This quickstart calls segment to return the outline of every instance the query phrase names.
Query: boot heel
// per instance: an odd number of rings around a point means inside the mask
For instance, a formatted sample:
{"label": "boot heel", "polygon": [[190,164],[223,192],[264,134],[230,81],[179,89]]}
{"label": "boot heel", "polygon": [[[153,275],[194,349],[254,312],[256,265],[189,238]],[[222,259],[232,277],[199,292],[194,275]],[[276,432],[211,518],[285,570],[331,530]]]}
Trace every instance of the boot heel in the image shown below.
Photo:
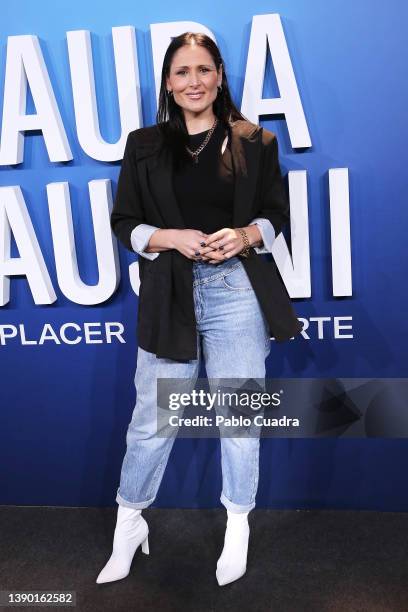
{"label": "boot heel", "polygon": [[146,538],[142,543],[141,547],[144,554],[149,554],[149,547],[148,540],[148,536],[146,536]]}

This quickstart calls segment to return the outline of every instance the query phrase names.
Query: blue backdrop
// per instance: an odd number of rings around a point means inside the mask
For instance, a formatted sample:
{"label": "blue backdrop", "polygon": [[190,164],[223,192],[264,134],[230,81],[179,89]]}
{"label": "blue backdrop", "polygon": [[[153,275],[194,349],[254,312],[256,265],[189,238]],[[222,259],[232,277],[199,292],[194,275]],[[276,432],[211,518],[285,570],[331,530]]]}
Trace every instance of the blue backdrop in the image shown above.
{"label": "blue backdrop", "polygon": [[[206,25],[214,34],[224,57],[229,83],[238,107],[241,103],[252,18],[256,15],[279,13],[312,142],[311,148],[293,150],[284,117],[259,117],[259,123],[278,134],[282,171],[307,170],[312,297],[294,300],[298,317],[329,316],[352,317],[353,338],[335,339],[331,319],[322,339],[311,326],[309,335],[284,344],[273,344],[267,364],[269,377],[407,377],[407,321],[406,317],[407,223],[405,154],[407,93],[406,60],[408,5],[394,0],[386,3],[374,0],[313,0],[230,2],[215,3],[204,0],[196,5],[183,0],[168,4],[155,0],[143,5],[126,0],[109,3],[87,3],[71,0],[68,11],[55,2],[15,2],[4,0],[0,25],[0,103],[3,99],[8,36],[31,34],[38,37],[74,160],[64,163],[50,162],[41,131],[26,132],[23,164],[0,166],[1,186],[20,186],[57,298],[51,305],[36,305],[25,275],[11,277],[10,298],[0,309],[0,326],[25,326],[26,337],[38,339],[45,321],[57,329],[66,322],[123,322],[125,342],[23,345],[18,337],[0,344],[0,416],[1,504],[86,506],[113,505],[125,446],[125,433],[135,401],[133,382],[137,345],[135,334],[137,299],[130,285],[128,266],[138,258],[120,245],[121,283],[110,299],[99,305],[82,306],[69,301],[58,287],[45,185],[60,181],[69,181],[79,270],[83,282],[90,285],[99,282],[87,181],[111,178],[114,193],[120,164],[93,160],[82,149],[77,138],[66,38],[67,30],[89,30],[92,34],[92,46],[101,133],[108,142],[117,142],[120,132],[111,27],[131,25],[136,29],[143,126],[155,122],[156,104],[150,32],[150,24],[189,20]],[[407,439],[326,439],[262,439],[261,470],[257,502],[259,507],[318,507],[408,510],[408,492],[404,467],[408,458]],[[219,440],[180,439],[176,441],[155,505],[171,507],[218,507],[221,484]],[[328,190],[328,169],[348,167],[349,175],[353,295],[339,298],[332,295]],[[263,96],[273,97],[275,89],[272,65],[268,60]],[[28,92],[27,114],[36,110]],[[20,256],[14,243],[11,256]]]}

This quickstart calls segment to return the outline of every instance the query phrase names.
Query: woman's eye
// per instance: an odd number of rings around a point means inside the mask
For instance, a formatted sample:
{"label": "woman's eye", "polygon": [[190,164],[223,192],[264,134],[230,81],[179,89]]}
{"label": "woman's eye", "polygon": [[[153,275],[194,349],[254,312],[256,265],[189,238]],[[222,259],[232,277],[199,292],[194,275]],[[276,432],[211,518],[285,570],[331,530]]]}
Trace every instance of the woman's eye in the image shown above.
{"label": "woman's eye", "polygon": [[[181,75],[187,72],[184,70],[182,70],[177,72],[178,75]],[[209,70],[210,69],[203,67],[205,68],[200,69],[203,71],[208,72]]]}

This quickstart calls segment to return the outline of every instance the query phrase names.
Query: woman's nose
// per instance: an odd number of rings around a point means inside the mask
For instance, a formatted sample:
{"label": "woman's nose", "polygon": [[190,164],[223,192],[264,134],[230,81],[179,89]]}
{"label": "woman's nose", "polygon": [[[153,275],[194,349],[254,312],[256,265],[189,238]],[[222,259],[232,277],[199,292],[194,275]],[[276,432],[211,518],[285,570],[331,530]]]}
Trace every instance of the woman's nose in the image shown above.
{"label": "woman's nose", "polygon": [[194,86],[199,85],[199,75],[192,74],[191,78],[190,79],[190,86]]}

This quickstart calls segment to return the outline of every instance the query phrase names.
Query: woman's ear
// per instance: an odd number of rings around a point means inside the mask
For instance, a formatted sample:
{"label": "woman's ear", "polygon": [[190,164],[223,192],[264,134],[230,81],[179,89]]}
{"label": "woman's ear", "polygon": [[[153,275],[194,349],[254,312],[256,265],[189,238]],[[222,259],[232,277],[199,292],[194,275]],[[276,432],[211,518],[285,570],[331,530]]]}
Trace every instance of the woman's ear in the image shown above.
{"label": "woman's ear", "polygon": [[218,72],[219,73],[220,81],[218,84],[219,87],[222,83],[222,71],[223,69],[222,64],[220,64]]}

